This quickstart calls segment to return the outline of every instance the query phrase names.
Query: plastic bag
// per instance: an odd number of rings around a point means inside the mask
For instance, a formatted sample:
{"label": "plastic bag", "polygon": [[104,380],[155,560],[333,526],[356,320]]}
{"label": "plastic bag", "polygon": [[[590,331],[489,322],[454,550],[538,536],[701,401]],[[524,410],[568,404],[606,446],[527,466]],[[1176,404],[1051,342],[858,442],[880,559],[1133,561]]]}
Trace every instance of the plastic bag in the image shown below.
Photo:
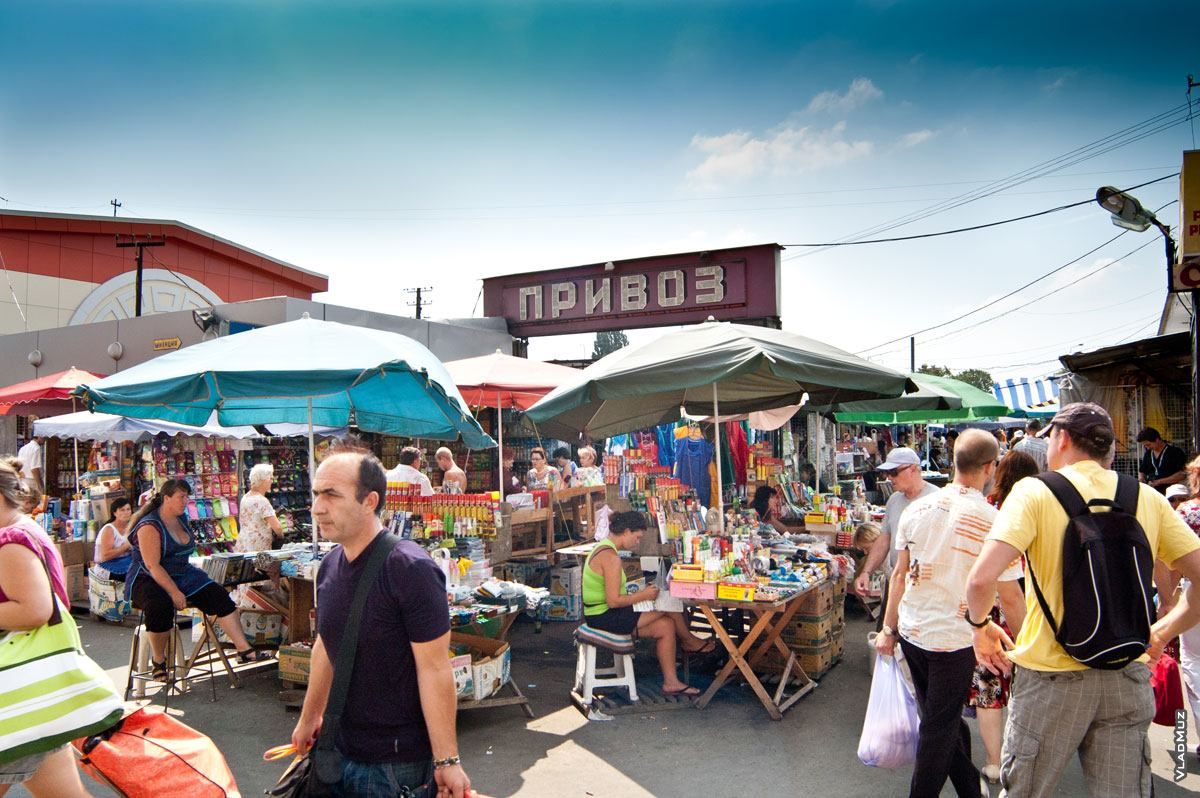
{"label": "plastic bag", "polygon": [[874,767],[895,768],[915,763],[919,724],[919,719],[915,698],[902,675],[899,664],[894,657],[877,654],[866,713],[858,748],[858,757],[863,764]]}

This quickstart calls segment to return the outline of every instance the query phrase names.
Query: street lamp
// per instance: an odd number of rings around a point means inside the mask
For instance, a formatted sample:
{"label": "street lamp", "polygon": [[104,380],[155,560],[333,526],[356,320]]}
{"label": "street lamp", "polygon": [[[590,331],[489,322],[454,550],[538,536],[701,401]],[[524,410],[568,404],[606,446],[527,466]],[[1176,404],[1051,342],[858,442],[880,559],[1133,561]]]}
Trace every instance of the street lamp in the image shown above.
{"label": "street lamp", "polygon": [[[1176,244],[1170,233],[1170,228],[1157,219],[1154,213],[1145,209],[1136,198],[1111,186],[1103,186],[1096,191],[1096,202],[1110,213],[1113,225],[1135,232],[1143,232],[1153,226],[1159,230],[1164,238],[1168,275],[1168,291],[1173,291],[1173,269],[1176,257]],[[1192,307],[1191,331],[1192,345],[1192,446],[1194,452],[1200,452],[1200,328],[1197,316],[1200,309],[1200,291],[1193,289],[1191,293]]]}

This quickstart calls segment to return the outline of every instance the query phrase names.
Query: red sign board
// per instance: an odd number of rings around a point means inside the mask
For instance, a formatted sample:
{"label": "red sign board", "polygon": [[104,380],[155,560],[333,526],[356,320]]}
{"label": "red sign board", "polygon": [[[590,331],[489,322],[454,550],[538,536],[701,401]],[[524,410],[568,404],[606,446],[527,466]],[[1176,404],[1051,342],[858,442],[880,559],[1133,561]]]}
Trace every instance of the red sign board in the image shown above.
{"label": "red sign board", "polygon": [[617,330],[696,323],[712,316],[722,321],[779,318],[779,244],[753,246],[651,257],[489,278],[484,281],[484,315],[506,317],[511,335],[522,337]]}

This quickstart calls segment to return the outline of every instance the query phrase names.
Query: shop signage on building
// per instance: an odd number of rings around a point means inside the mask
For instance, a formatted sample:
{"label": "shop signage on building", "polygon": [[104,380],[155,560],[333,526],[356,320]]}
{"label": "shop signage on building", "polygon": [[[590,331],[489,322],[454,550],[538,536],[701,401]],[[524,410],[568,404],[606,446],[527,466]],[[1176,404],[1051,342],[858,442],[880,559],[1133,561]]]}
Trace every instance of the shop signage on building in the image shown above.
{"label": "shop signage on building", "polygon": [[603,331],[686,324],[702,321],[710,315],[722,320],[763,320],[777,323],[779,315],[779,247],[776,243],[752,246],[642,258],[489,278],[484,281],[484,315],[506,317],[511,335],[522,337]]}
{"label": "shop signage on building", "polygon": [[167,338],[158,338],[153,340],[153,350],[157,352],[175,350],[180,348],[182,344],[180,337],[169,337]]}
{"label": "shop signage on building", "polygon": [[1180,180],[1180,223],[1178,233],[1180,239],[1176,261],[1171,270],[1170,290],[1175,293],[1200,289],[1200,150],[1184,151]]}

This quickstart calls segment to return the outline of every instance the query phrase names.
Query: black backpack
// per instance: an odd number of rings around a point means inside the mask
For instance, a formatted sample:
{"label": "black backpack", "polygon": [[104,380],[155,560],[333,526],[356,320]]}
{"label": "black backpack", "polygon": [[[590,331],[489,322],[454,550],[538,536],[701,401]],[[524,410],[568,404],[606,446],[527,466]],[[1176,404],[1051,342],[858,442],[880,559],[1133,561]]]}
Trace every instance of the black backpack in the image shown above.
{"label": "black backpack", "polygon": [[[1136,517],[1140,488],[1137,479],[1119,474],[1115,500],[1095,499],[1085,503],[1075,486],[1061,474],[1050,472],[1039,475],[1069,516],[1063,540],[1063,595],[1064,615],[1061,623],[1056,623],[1034,574],[1034,564],[1026,554],[1032,584],[1040,605],[1060,645],[1075,660],[1091,668],[1115,671],[1146,653],[1154,611],[1151,588],[1154,559],[1146,534]],[[1092,506],[1110,507],[1109,512],[1092,513]]]}

